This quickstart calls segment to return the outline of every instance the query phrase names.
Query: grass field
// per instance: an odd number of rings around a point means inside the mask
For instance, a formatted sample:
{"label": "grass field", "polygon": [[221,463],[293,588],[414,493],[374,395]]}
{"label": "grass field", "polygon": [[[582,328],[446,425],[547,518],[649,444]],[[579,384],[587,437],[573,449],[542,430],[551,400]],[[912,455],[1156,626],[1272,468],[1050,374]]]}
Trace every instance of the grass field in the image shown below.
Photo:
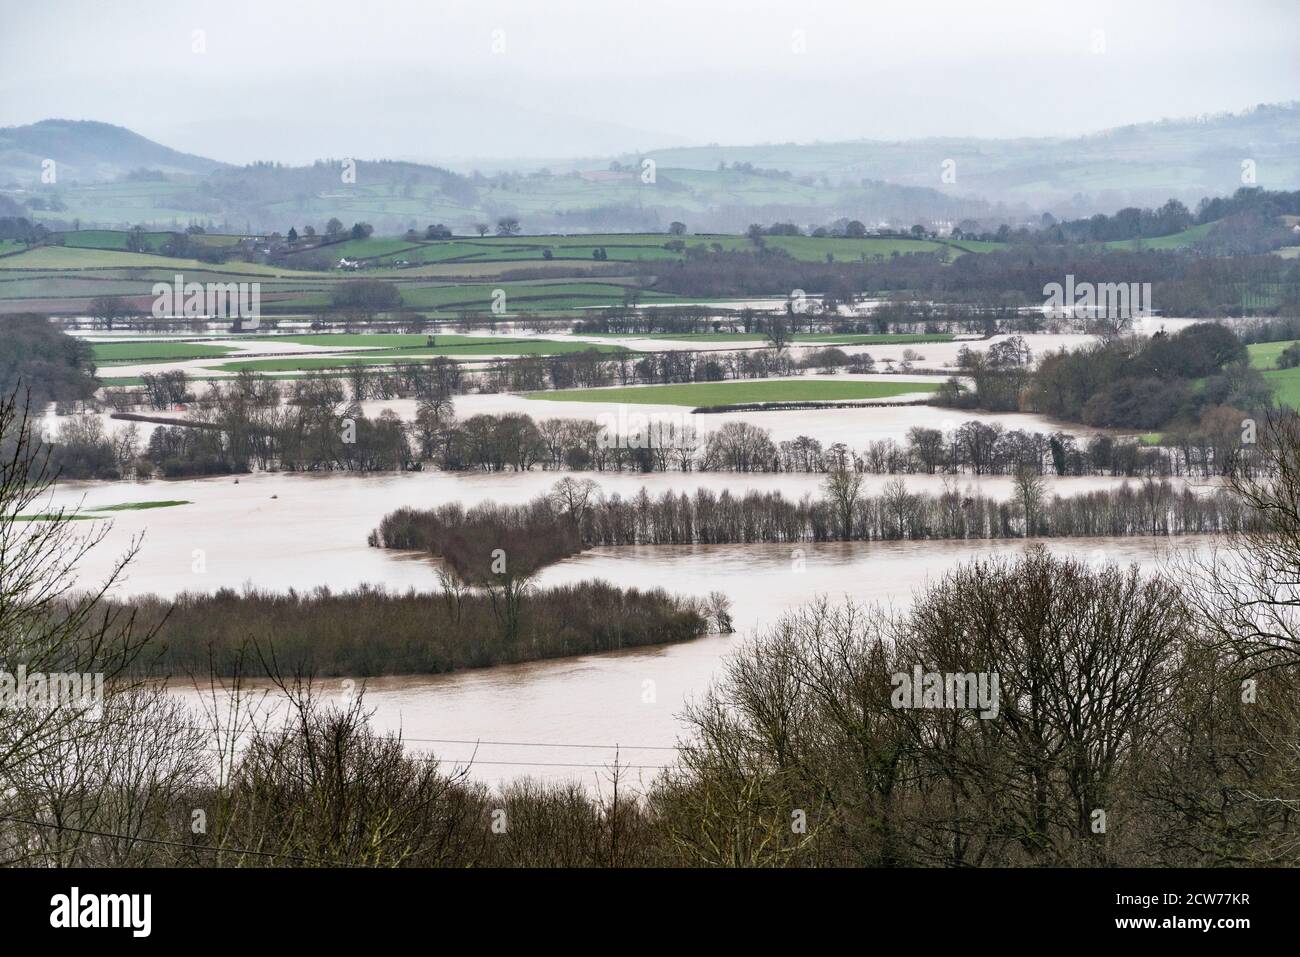
{"label": "grass field", "polygon": [[107,506],[97,507],[89,510],[96,512],[110,512],[146,510],[191,504],[190,500],[157,500],[151,501],[124,503]]}
{"label": "grass field", "polygon": [[[275,336],[272,341],[299,344],[307,346],[330,346],[356,348],[363,347],[388,348],[392,349],[422,347],[427,346],[428,334],[377,333],[322,333]],[[477,344],[501,340],[490,337],[443,334],[435,334],[435,345],[441,346]]]}
{"label": "grass field", "polygon": [[[356,259],[372,267],[391,267],[400,262],[414,267],[423,264],[500,264],[501,270],[554,261],[577,263],[593,262],[596,249],[604,250],[608,262],[673,261],[682,259],[685,253],[665,248],[667,242],[680,241],[688,247],[734,251],[753,250],[753,243],[743,235],[701,234],[675,237],[661,232],[500,237],[465,237],[414,243],[403,238],[377,236],[300,249],[296,255]],[[172,234],[160,231],[146,232],[147,252],[127,252],[127,232],[119,230],[89,229],[56,234],[61,244],[41,247],[20,266],[12,262],[9,268],[39,268],[74,269],[159,266],[165,258],[158,253]],[[938,253],[952,260],[966,252],[983,252],[1000,248],[1003,244],[887,237],[846,238],[842,237],[776,236],[763,238],[765,246],[783,250],[796,259],[813,262],[872,260],[913,253]],[[238,236],[198,235],[190,241],[213,247],[229,246],[240,241]],[[250,272],[249,264],[230,262],[231,271]],[[260,267],[271,273],[293,273],[292,265],[287,268]]]}
{"label": "grass field", "polygon": [[746,403],[793,401],[829,401],[883,399],[911,393],[933,392],[939,384],[928,382],[839,381],[806,379],[802,380],[758,380],[602,389],[583,389],[528,393],[527,398],[555,401],[677,405],[694,407]]}
{"label": "grass field", "polygon": [[1247,347],[1251,365],[1257,368],[1266,370],[1271,369],[1276,369],[1278,358],[1285,349],[1295,343],[1296,340],[1287,341],[1252,344]]}
{"label": "grass field", "polygon": [[191,270],[197,272],[222,272],[244,276],[276,276],[341,278],[338,272],[314,272],[290,270],[259,263],[229,262],[219,266],[190,259],[180,259],[149,253],[137,253],[108,249],[65,246],[39,246],[21,254],[0,258],[0,270],[24,270],[141,269],[154,268]]}
{"label": "grass field", "polygon": [[168,360],[177,360],[205,358],[221,356],[237,351],[231,347],[188,342],[113,342],[109,343],[96,343],[92,346],[95,362],[103,364]]}
{"label": "grass field", "polygon": [[50,521],[54,519],[88,521],[107,520],[100,515],[87,513],[138,511],[192,504],[189,500],[158,500],[140,502],[124,503],[87,509],[78,513],[70,511],[59,514],[44,513],[15,516],[15,520],[21,522],[31,522]]}
{"label": "grass field", "polygon": [[1207,223],[1193,226],[1180,232],[1165,236],[1146,238],[1135,240],[1118,240],[1105,243],[1106,247],[1111,249],[1126,250],[1137,248],[1155,250],[1180,248],[1191,245],[1205,238],[1214,224]]}
{"label": "grass field", "polygon": [[[677,239],[689,247],[720,247],[726,251],[753,250],[753,244],[746,236],[705,234],[677,237],[655,233],[639,234],[591,234],[557,236],[459,238],[414,244],[374,237],[327,247],[331,252],[387,266],[402,260],[407,263],[472,263],[497,262],[516,265],[545,260],[548,251],[553,260],[590,261],[596,249],[602,249],[610,262],[681,260],[685,254],[665,248],[665,244]],[[766,246],[783,250],[796,259],[812,262],[869,260],[913,253],[939,253],[954,259],[966,252],[982,252],[1000,248],[1003,244],[968,241],[941,241],[886,237],[845,238],[839,237],[777,236],[763,238]]]}
{"label": "grass field", "polygon": [[1277,369],[1277,360],[1282,351],[1293,344],[1296,340],[1288,341],[1252,344],[1247,347],[1252,366],[1262,370],[1265,378],[1272,386],[1278,402],[1291,408],[1300,409],[1300,367],[1285,369]]}
{"label": "grass field", "polygon": [[1300,409],[1300,367],[1290,369],[1265,371],[1263,375],[1272,385],[1278,402],[1295,409]]}
{"label": "grass field", "polygon": [[604,353],[627,352],[625,347],[609,344],[596,345],[580,342],[558,342],[550,340],[529,340],[498,338],[482,338],[468,344],[398,349],[385,349],[355,353],[341,352],[331,356],[283,357],[234,361],[208,367],[215,371],[234,372],[248,370],[258,372],[278,372],[344,368],[356,363],[371,365],[392,365],[396,363],[445,356],[452,358],[490,356],[548,356],[594,350]]}
{"label": "grass field", "polygon": [[[889,344],[898,345],[950,342],[956,338],[950,334],[796,334],[791,338],[795,343],[835,345],[862,345],[866,344],[883,345]],[[663,333],[642,335],[617,333],[601,334],[584,333],[584,335],[702,342],[757,342],[766,341],[766,336],[759,334],[735,333]]]}
{"label": "grass field", "polygon": [[[233,259],[221,265],[165,256],[160,251],[173,234],[157,230],[144,233],[146,251],[127,252],[127,232],[113,229],[88,229],[55,234],[58,243],[25,249],[8,242],[0,250],[0,312],[42,311],[60,315],[83,315],[97,296],[123,296],[140,305],[158,282],[171,283],[179,273],[188,282],[261,282],[262,304],[272,312],[329,310],[337,284],[356,279],[379,279],[397,284],[404,307],[439,316],[485,311],[499,304],[498,290],[504,290],[506,314],[565,313],[629,303],[671,305],[685,299],[642,287],[638,278],[618,275],[579,276],[503,281],[500,277],[521,269],[536,269],[540,278],[555,268],[581,272],[604,263],[679,262],[686,254],[665,244],[682,242],[687,249],[754,250],[754,242],[741,235],[701,234],[676,237],[663,233],[626,233],[457,238],[424,242],[381,235],[298,251],[283,266]],[[765,236],[764,245],[805,261],[863,261],[913,253],[936,253],[948,258],[998,248],[998,244],[885,237],[845,238],[841,237]],[[345,257],[365,263],[362,271],[302,268],[323,256],[329,261]],[[202,234],[190,237],[190,242],[216,248],[237,245],[243,236]],[[128,184],[118,199],[129,205],[138,191]],[[806,340],[848,344],[872,339],[827,338]],[[752,185],[767,189],[775,186],[759,177]],[[579,185],[563,177],[553,185]],[[595,250],[604,250],[605,258],[594,260]]]}
{"label": "grass field", "polygon": [[[402,304],[407,307],[443,311],[472,310],[485,311],[491,309],[499,289],[505,293],[504,306],[507,313],[620,305],[631,295],[643,303],[671,303],[679,298],[610,281],[602,282],[561,281],[518,283],[488,283],[401,284]],[[324,290],[280,301],[279,305],[290,308],[310,308],[324,306],[329,302],[329,292]]]}
{"label": "grass field", "polygon": [[[63,232],[56,235],[56,240],[64,247],[126,251],[128,235],[127,231],[114,230],[89,229]],[[150,251],[157,252],[170,237],[170,233],[160,232],[146,232],[143,238]]]}

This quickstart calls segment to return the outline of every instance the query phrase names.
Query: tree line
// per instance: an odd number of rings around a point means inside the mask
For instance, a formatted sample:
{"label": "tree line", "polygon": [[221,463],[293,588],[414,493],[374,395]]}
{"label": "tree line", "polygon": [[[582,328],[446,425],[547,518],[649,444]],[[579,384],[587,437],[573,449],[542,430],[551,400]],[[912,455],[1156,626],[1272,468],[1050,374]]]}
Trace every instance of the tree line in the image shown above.
{"label": "tree line", "polygon": [[743,421],[727,422],[705,433],[684,418],[649,415],[625,423],[555,417],[537,420],[524,413],[482,414],[457,419],[450,400],[424,399],[409,421],[388,409],[371,419],[346,399],[338,379],[301,380],[284,389],[272,380],[254,378],[216,387],[181,425],[159,425],[143,444],[135,421],[109,431],[98,416],[68,415],[47,438],[58,473],[65,479],[175,478],[265,470],[298,471],[404,471],[434,468],[450,472],[555,470],[607,472],[699,471],[825,473],[842,466],[869,474],[1012,475],[1025,468],[1039,476],[1210,477],[1250,463],[1249,448],[1242,443],[1242,413],[1216,408],[1190,426],[1169,429],[1154,445],[1135,437],[1032,432],[972,418],[948,430],[913,426],[902,439],[876,439],[857,449],[803,435],[777,442],[769,429]]}
{"label": "tree line", "polygon": [[1205,317],[1256,315],[1294,315],[1300,305],[1300,262],[1266,254],[1247,243],[1223,256],[1205,256],[1189,250],[1113,249],[1094,245],[1072,246],[1047,245],[1019,246],[951,258],[943,253],[919,252],[853,261],[811,262],[799,260],[775,246],[735,252],[688,246],[683,262],[630,265],[659,291],[700,298],[787,297],[797,288],[842,303],[852,303],[862,297],[885,298],[903,289],[911,298],[986,306],[1041,307],[1045,300],[1044,287],[1073,275],[1079,283],[1152,283],[1152,307],[1167,315]]}
{"label": "tree line", "polygon": [[1274,404],[1272,389],[1259,371],[1251,366],[1244,341],[1222,324],[1208,322],[1191,325],[1170,336],[1162,331],[1150,337],[1115,336],[1072,350],[1065,349],[1043,356],[1034,368],[1023,358],[993,348],[982,354],[965,349],[959,357],[957,374],[935,394],[939,404],[996,411],[1034,411],[1058,419],[1108,428],[1157,429],[1169,426],[1213,428],[1206,416],[1235,416],[1239,433],[1246,419],[1257,416]]}
{"label": "tree line", "polygon": [[[1248,510],[1222,488],[1201,493],[1156,479],[1070,496],[1049,495],[1043,480],[1029,473],[1021,473],[1008,500],[949,487],[938,493],[909,491],[903,479],[890,480],[877,495],[866,494],[862,474],[838,469],[827,476],[819,495],[792,499],[777,491],[715,492],[709,489],[654,495],[644,487],[636,495],[603,494],[594,481],[565,478],[549,493],[524,506],[479,506],[489,514],[514,517],[513,525],[523,526],[523,516],[547,516],[542,526],[572,524],[572,535],[562,547],[539,542],[531,545],[529,571],[583,548],[602,546],[659,545],[775,544],[840,541],[960,540],[1050,537],[1116,537],[1230,533],[1244,530],[1251,519]],[[377,547],[438,550],[446,538],[447,510],[460,515],[459,505],[429,510],[402,508],[385,516],[369,540]],[[500,533],[499,523],[468,523],[455,527],[472,545],[476,561],[486,566],[494,550],[519,539]]]}

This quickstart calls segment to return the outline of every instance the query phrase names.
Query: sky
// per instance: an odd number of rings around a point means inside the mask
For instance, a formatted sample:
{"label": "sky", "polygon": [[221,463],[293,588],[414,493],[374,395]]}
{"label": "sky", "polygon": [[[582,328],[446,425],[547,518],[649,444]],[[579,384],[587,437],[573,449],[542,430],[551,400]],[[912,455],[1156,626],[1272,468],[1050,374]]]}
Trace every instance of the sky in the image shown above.
{"label": "sky", "polygon": [[870,0],[470,0],[217,0],[0,0],[0,127],[55,117],[116,123],[177,149],[239,164],[265,158],[293,164],[337,156],[451,160],[603,156],[675,146],[965,136],[1007,137],[1081,134],[1128,123],[1205,114],[1300,98],[1300,0],[1178,0],[974,2]]}

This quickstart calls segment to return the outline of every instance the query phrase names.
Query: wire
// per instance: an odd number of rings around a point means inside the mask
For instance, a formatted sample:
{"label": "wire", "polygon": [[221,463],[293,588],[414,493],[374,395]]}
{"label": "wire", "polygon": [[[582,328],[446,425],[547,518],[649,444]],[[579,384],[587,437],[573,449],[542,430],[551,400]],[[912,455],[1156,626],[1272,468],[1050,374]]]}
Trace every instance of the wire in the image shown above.
{"label": "wire", "polygon": [[[612,769],[615,765],[585,763],[542,762],[498,761],[471,759],[463,761],[441,758],[420,758],[415,759],[452,764],[464,764],[468,767],[475,765],[492,765],[513,766]],[[668,765],[642,765],[624,764],[618,763],[617,769],[656,770],[669,770],[674,766]]]}
{"label": "wire", "polygon": [[[471,767],[477,765],[485,765],[515,767],[556,767],[606,769],[669,770],[675,765],[643,764],[628,764],[617,761],[605,763],[557,762],[511,760],[495,760],[479,759],[475,757],[459,758],[436,755],[407,754],[409,760],[442,765]],[[229,749],[214,745],[204,745],[196,749],[226,756],[232,753]]]}
{"label": "wire", "polygon": [[652,746],[638,746],[622,744],[605,745],[601,744],[577,744],[540,742],[498,741],[474,739],[447,739],[403,737],[402,741],[411,741],[425,743],[472,744],[476,745],[565,748],[577,748],[611,750],[658,750],[675,751],[679,750],[677,746],[662,745]]}
{"label": "wire", "polygon": [[[463,744],[476,745],[592,749],[613,751],[624,750],[649,750],[680,751],[679,745],[632,745],[619,743],[600,744],[526,741],[504,741],[477,739],[451,739],[414,737],[402,735],[400,739],[402,743]],[[286,728],[232,728],[224,729],[203,725],[182,725],[189,730],[211,732],[215,735],[268,735],[281,734]]]}
{"label": "wire", "polygon": [[74,832],[88,835],[163,846],[175,847],[190,850],[200,850],[250,855],[291,860],[307,863],[316,863],[333,866],[338,866],[340,862],[275,852],[236,848],[215,847],[168,840],[127,835],[81,828],[69,825],[29,820],[6,815],[0,815],[0,820],[31,826]]}

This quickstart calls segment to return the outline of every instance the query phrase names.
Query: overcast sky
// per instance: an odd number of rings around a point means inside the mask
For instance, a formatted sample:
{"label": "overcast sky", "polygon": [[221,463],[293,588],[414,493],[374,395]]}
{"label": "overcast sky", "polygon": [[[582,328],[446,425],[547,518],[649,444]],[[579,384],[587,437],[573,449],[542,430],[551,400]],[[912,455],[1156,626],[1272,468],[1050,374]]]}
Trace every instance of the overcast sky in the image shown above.
{"label": "overcast sky", "polygon": [[1131,122],[1212,112],[1300,98],[1300,3],[1295,0],[1179,0],[972,2],[872,0],[466,0],[313,0],[309,4],[280,0],[40,0],[0,0],[0,126],[56,117],[118,123],[175,148],[233,162],[269,159],[298,163],[321,157],[417,158],[582,156],[685,145],[964,135],[1023,136],[1082,133]]}

